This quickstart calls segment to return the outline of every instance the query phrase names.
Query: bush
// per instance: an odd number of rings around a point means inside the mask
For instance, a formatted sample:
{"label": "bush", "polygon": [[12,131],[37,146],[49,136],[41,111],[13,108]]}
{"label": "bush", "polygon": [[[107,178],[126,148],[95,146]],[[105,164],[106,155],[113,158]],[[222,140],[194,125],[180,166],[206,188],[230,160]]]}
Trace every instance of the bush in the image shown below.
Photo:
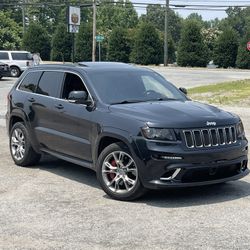
{"label": "bush", "polygon": [[231,28],[226,28],[219,36],[217,41],[215,45],[214,54],[214,63],[220,67],[226,68],[231,67],[235,67],[237,54],[238,48],[238,36],[236,32]]}
{"label": "bush", "polygon": [[193,67],[197,66],[200,67],[204,67],[207,65],[208,61],[207,48],[204,43],[202,34],[201,33],[201,27],[199,23],[195,20],[186,20],[181,33],[181,37],[178,48],[177,63],[181,66],[189,66]]}
{"label": "bush", "polygon": [[44,60],[49,60],[50,56],[50,38],[46,30],[38,23],[34,22],[30,24],[23,37],[23,48],[27,50],[34,53],[40,53],[41,58]]}
{"label": "bush", "polygon": [[130,48],[129,41],[127,37],[127,31],[124,29],[119,29],[117,28],[112,31],[112,32],[109,39],[108,55],[108,59],[111,61],[123,62],[127,63],[129,62]]}
{"label": "bush", "polygon": [[152,64],[157,64],[161,63],[161,52],[162,48],[160,38],[158,33],[154,26],[149,23],[145,22],[144,22],[139,25],[139,26],[137,30],[137,34],[135,36],[134,46],[132,50],[131,56],[130,58],[132,62],[139,64],[147,65]]}
{"label": "bush", "polygon": [[93,35],[92,30],[92,26],[88,23],[86,24],[81,24],[79,31],[76,38],[76,51],[75,60],[78,61],[91,61],[92,59],[92,37]]}
{"label": "bush", "polygon": [[250,28],[242,40],[241,38],[240,44],[238,48],[238,52],[237,56],[236,65],[238,68],[245,69],[250,69],[250,51],[248,50],[247,49],[247,42],[249,42],[250,40]]}
{"label": "bush", "polygon": [[59,24],[53,36],[52,40],[52,44],[51,59],[57,61],[71,61],[72,43],[72,38],[71,34],[67,32],[67,28],[66,25],[62,24]]}

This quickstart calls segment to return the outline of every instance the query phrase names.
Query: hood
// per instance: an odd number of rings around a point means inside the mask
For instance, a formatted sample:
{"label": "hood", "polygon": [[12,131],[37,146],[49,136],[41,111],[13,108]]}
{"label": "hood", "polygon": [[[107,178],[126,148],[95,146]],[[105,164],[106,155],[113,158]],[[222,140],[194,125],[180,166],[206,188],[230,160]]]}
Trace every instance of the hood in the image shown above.
{"label": "hood", "polygon": [[110,106],[110,111],[116,115],[122,116],[123,118],[134,119],[147,123],[151,127],[179,128],[190,128],[209,127],[231,125],[237,123],[239,120],[238,116],[234,115],[230,113],[217,108],[213,106],[197,102],[189,101],[161,101],[157,102],[147,102],[128,104],[124,104],[114,105]]}

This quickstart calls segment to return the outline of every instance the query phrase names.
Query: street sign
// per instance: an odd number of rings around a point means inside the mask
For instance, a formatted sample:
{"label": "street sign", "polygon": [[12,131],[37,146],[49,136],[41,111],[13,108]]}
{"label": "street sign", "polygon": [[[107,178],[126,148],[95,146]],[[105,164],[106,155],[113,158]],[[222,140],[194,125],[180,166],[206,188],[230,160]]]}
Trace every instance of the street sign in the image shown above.
{"label": "street sign", "polygon": [[104,40],[104,36],[102,35],[97,35],[96,38],[97,43],[98,42],[102,42]]}
{"label": "street sign", "polygon": [[247,44],[247,48],[249,52],[250,50],[250,40]]}

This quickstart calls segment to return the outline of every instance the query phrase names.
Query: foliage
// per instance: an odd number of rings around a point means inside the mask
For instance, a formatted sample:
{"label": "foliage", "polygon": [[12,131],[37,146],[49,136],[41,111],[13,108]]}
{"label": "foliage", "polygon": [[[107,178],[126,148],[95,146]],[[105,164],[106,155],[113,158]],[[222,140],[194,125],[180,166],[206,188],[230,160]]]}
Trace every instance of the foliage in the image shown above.
{"label": "foliage", "polygon": [[40,53],[41,58],[44,60],[49,60],[50,58],[50,38],[47,32],[41,25],[41,24],[34,22],[30,24],[23,37],[23,48],[31,52],[36,53]]}
{"label": "foliage", "polygon": [[227,12],[228,16],[226,19],[222,20],[220,24],[220,28],[223,30],[226,27],[230,27],[232,28],[239,33],[240,36],[243,36],[245,33],[248,26],[250,22],[250,7],[245,8],[235,7],[232,7],[228,8],[226,12]]}
{"label": "foliage", "polygon": [[238,36],[236,32],[236,31],[231,28],[226,28],[218,37],[215,47],[214,52],[214,63],[220,67],[226,68],[231,67],[235,67],[236,60],[238,47]]}
{"label": "foliage", "polygon": [[72,38],[71,34],[67,32],[67,28],[66,25],[62,24],[59,24],[52,38],[52,44],[51,59],[57,61],[71,61],[72,43]]}
{"label": "foliage", "polygon": [[207,65],[208,61],[207,49],[204,43],[203,38],[201,33],[201,29],[200,24],[196,22],[198,21],[192,20],[187,20],[185,23],[181,33],[181,39],[179,43],[177,62],[179,66],[189,66],[193,67],[196,66],[203,67]]}
{"label": "foliage", "polygon": [[10,17],[10,13],[0,11],[0,49],[4,49],[9,50],[19,49],[21,45],[21,27]]}
{"label": "foliage", "polygon": [[[197,87],[189,89],[189,95],[192,99],[208,103],[217,104],[229,105],[236,104],[239,106],[243,105],[250,104],[250,80],[248,79],[246,80],[242,80],[230,82],[220,83],[216,84]],[[244,102],[241,101],[244,100]]]}
{"label": "foliage", "polygon": [[109,61],[113,61],[122,62],[129,63],[130,47],[129,41],[127,37],[127,30],[121,28],[121,29],[115,28],[112,32],[109,39],[108,58]]}
{"label": "foliage", "polygon": [[221,34],[221,31],[217,28],[202,28],[201,32],[203,37],[204,42],[207,49],[207,53],[209,61],[213,60],[213,53],[215,46],[217,40],[219,35]]}
{"label": "foliage", "polygon": [[77,33],[76,42],[76,55],[75,60],[78,61],[91,61],[92,59],[92,38],[93,34],[92,29],[92,25],[88,23],[84,24],[81,24],[80,27],[78,35]]}
{"label": "foliage", "polygon": [[135,40],[134,47],[133,47],[130,59],[132,62],[145,65],[152,64],[159,64],[163,61],[161,61],[161,56],[162,54],[160,48],[162,48],[160,39],[159,35],[157,31],[153,25],[147,22],[145,23],[141,23],[138,28],[137,30],[137,34],[135,36]]}
{"label": "foliage", "polygon": [[[147,14],[145,15],[140,18],[144,20],[142,21],[147,21],[154,25],[155,27],[161,31],[164,31],[165,25],[165,7],[155,4],[157,5],[148,5],[147,10]],[[180,32],[182,24],[182,18],[176,13],[171,9],[169,9],[168,12],[168,33],[170,33],[172,38],[173,38],[174,42],[178,42],[180,38]]]}
{"label": "foliage", "polygon": [[100,33],[110,31],[115,28],[132,28],[136,26],[138,22],[138,17],[136,12],[132,4],[129,0],[123,1],[125,0],[120,0],[114,3],[110,2],[110,0],[101,0],[99,4],[99,6],[97,10],[97,24],[98,30]]}
{"label": "foliage", "polygon": [[246,33],[244,37],[240,40],[240,44],[238,48],[238,50],[236,64],[237,67],[243,69],[250,69],[250,52],[247,48],[247,44],[250,40],[250,28]]}

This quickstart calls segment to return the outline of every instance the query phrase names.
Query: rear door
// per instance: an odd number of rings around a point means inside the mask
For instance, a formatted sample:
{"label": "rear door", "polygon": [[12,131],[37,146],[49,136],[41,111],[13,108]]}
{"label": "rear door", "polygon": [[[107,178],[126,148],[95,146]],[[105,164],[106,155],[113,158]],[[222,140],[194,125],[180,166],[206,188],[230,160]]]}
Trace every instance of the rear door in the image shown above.
{"label": "rear door", "polygon": [[34,95],[33,99],[29,100],[32,104],[33,125],[36,137],[40,144],[40,147],[54,151],[58,151],[58,146],[61,142],[60,139],[61,137],[58,131],[61,124],[55,123],[57,114],[58,116],[57,98],[59,97],[64,77],[64,73],[59,71],[45,71],[42,75],[38,84],[36,91],[36,95]]}

